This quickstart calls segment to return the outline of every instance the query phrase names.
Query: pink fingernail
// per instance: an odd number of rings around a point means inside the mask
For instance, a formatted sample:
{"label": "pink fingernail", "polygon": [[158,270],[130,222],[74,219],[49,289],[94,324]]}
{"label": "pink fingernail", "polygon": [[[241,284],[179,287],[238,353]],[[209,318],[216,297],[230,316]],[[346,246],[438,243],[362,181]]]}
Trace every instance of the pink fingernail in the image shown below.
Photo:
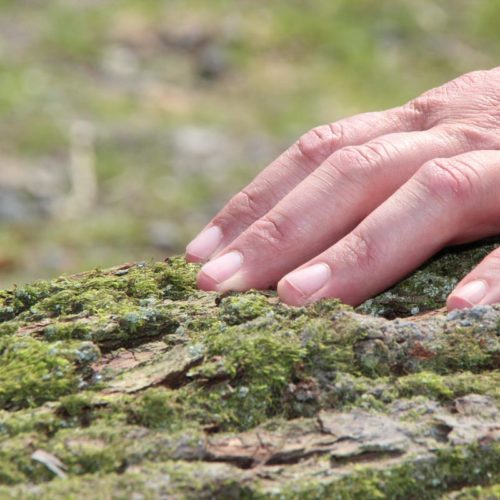
{"label": "pink fingernail", "polygon": [[201,233],[193,240],[189,244],[186,249],[187,254],[200,260],[207,260],[215,251],[219,246],[223,237],[221,229],[217,226],[212,226]]}
{"label": "pink fingernail", "polygon": [[466,284],[454,291],[450,297],[450,301],[454,303],[456,308],[460,308],[471,307],[479,303],[485,296],[488,290],[486,282],[482,280],[475,280]]}
{"label": "pink fingernail", "polygon": [[232,251],[215,259],[215,260],[209,262],[202,267],[201,272],[208,276],[216,282],[221,283],[225,281],[235,274],[241,267],[243,263],[243,256],[240,252]]}
{"label": "pink fingernail", "polygon": [[289,284],[305,297],[309,296],[316,292],[326,284],[331,276],[331,268],[326,264],[320,263],[291,273],[284,278]]}

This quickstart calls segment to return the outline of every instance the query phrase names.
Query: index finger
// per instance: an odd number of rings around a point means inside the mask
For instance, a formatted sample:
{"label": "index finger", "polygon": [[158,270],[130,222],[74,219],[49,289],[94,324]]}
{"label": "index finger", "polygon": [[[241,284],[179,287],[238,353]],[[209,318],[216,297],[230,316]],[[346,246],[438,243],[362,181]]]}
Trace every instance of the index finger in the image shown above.
{"label": "index finger", "polygon": [[395,108],[380,112],[363,113],[326,125],[314,128],[305,134],[293,145],[266,168],[247,186],[234,196],[193,241],[186,247],[186,257],[188,261],[197,262],[205,261],[218,254],[230,243],[254,222],[263,216],[335,151],[347,146],[359,145],[378,137],[389,133],[421,130],[420,118],[415,108],[406,106]]}

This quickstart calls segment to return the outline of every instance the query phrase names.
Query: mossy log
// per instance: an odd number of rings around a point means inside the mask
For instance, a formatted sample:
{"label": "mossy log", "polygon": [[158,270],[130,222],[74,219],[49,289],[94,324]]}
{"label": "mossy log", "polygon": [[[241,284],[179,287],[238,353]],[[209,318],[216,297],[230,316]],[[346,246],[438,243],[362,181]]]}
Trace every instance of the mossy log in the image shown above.
{"label": "mossy log", "polygon": [[330,299],[302,309],[281,305],[272,291],[224,295],[200,292],[195,288],[196,267],[177,257],[158,264],[129,264],[105,271],[98,270],[0,292],[0,498],[287,498],[500,498],[500,306],[484,306],[448,313],[443,308],[445,297],[460,277],[496,245],[496,241],[444,252],[394,288],[354,309]]}

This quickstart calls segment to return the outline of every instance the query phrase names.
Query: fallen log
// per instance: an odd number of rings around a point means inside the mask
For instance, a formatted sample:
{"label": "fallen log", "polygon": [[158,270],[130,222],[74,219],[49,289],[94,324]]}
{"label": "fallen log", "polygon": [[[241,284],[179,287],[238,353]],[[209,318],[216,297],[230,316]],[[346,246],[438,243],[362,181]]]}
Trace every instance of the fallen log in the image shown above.
{"label": "fallen log", "polygon": [[0,292],[0,498],[347,498],[498,498],[500,485],[500,305],[484,306],[448,313],[442,307],[447,294],[462,275],[495,245],[496,241],[445,251],[398,285],[355,309],[330,299],[302,309],[282,305],[271,291],[220,295],[198,291],[195,285],[196,267],[177,257],[163,263],[133,264],[35,283]]}

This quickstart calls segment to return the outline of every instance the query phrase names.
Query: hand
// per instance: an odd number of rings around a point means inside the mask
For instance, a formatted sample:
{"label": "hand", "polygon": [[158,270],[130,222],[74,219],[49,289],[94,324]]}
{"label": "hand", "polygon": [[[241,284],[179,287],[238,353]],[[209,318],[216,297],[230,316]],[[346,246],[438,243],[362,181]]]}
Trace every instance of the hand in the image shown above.
{"label": "hand", "polygon": [[[222,291],[269,287],[277,283],[279,296],[287,304],[302,305],[326,297],[336,297],[353,306],[391,286],[443,247],[500,234],[500,68],[466,74],[397,108],[355,116],[310,130],[234,197],[186,248],[189,261],[208,261],[199,272],[198,283],[202,289]],[[500,301],[500,249],[497,249],[460,282],[448,298],[448,308],[453,309]]]}

